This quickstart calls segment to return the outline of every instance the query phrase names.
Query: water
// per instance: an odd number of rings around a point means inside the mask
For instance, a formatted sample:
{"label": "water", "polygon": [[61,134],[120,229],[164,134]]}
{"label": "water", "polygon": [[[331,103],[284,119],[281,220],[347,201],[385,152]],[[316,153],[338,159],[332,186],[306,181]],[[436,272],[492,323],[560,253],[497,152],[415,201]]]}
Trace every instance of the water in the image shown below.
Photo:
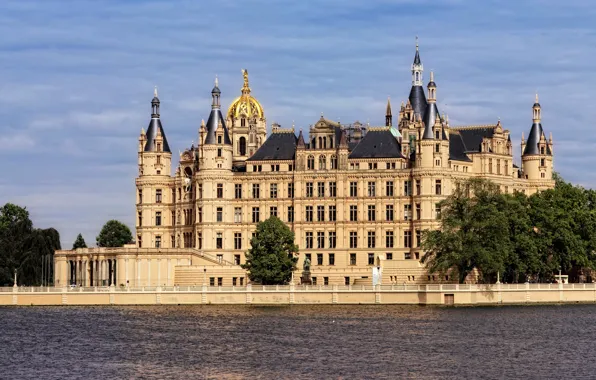
{"label": "water", "polygon": [[218,306],[118,307],[0,307],[0,379],[62,379],[67,378],[104,379],[212,379],[341,379],[364,378],[387,379],[548,379],[596,377],[595,347],[596,305],[451,308],[388,306],[304,306],[282,307]]}

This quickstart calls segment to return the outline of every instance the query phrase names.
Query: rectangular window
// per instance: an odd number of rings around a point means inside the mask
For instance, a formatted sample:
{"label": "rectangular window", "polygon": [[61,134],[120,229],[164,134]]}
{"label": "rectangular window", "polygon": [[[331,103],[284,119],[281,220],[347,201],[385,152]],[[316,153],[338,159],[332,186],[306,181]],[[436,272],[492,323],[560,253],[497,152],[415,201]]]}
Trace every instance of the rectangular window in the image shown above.
{"label": "rectangular window", "polygon": [[350,277],[344,277],[344,284],[347,286],[351,285],[350,284]]}
{"label": "rectangular window", "polygon": [[175,224],[175,212],[173,209],[171,212],[171,221],[173,227]]}
{"label": "rectangular window", "polygon": [[435,183],[435,191],[436,195],[441,195],[441,180],[436,180]]}
{"label": "rectangular window", "polygon": [[160,248],[161,246],[161,236],[157,235],[156,237],[155,235],[155,248]]}
{"label": "rectangular window", "polygon": [[435,206],[435,217],[436,219],[440,219],[441,215],[441,207],[440,203],[436,203]]}
{"label": "rectangular window", "polygon": [[253,194],[253,198],[257,199],[260,198],[260,185],[258,184],[253,184],[253,188],[252,190]]}
{"label": "rectangular window", "polygon": [[288,183],[288,198],[294,198],[294,183]]}
{"label": "rectangular window", "polygon": [[[204,185],[200,184],[198,185],[199,197],[201,200],[203,197],[203,186]],[[181,190],[179,187],[179,197],[177,198],[181,199]]]}
{"label": "rectangular window", "polygon": [[222,277],[218,277],[218,286],[219,286],[221,287],[223,283],[223,279]]}
{"label": "rectangular window", "polygon": [[357,221],[358,218],[357,217],[358,210],[357,209],[357,205],[350,205],[350,221]]}
{"label": "rectangular window", "polygon": [[375,221],[376,219],[376,210],[375,205],[368,205],[368,221]]}
{"label": "rectangular window", "polygon": [[[240,265],[241,263],[241,256],[239,254],[235,254],[234,257],[234,264],[236,265]],[[234,284],[235,286],[235,282],[234,280]]]}
{"label": "rectangular window", "polygon": [[278,211],[276,206],[271,206],[270,209],[270,217],[275,216],[273,217],[278,217]]}
{"label": "rectangular window", "polygon": [[242,249],[242,234],[237,232],[238,233],[234,233],[234,249],[238,250]]}
{"label": "rectangular window", "polygon": [[389,221],[393,221],[394,219],[394,206],[392,205],[386,205],[386,220]]}
{"label": "rectangular window", "polygon": [[350,265],[356,265],[357,261],[356,260],[356,253],[350,253]]}
{"label": "rectangular window", "polygon": [[331,231],[330,233],[329,231],[329,248],[334,249],[332,248],[336,248],[336,233],[335,231]]}
{"label": "rectangular window", "polygon": [[386,248],[393,248],[394,246],[394,232],[392,231],[386,231],[386,236],[385,234],[386,242]]}
{"label": "rectangular window", "polygon": [[329,253],[329,265],[335,265],[335,257],[334,253]]}
{"label": "rectangular window", "polygon": [[235,184],[235,199],[241,199],[242,197],[242,184]]}
{"label": "rectangular window", "polygon": [[386,253],[386,260],[392,260],[393,258],[393,254],[391,253]]}
{"label": "rectangular window", "polygon": [[217,184],[217,198],[223,198],[223,184]]}
{"label": "rectangular window", "polygon": [[357,197],[358,195],[358,190],[357,192],[358,187],[357,186],[357,182],[350,182],[350,197]]}
{"label": "rectangular window", "polygon": [[376,195],[376,183],[374,182],[368,182],[368,197],[375,197]]}
{"label": "rectangular window", "polygon": [[162,203],[162,191],[161,189],[157,189],[156,192],[156,203]]}
{"label": "rectangular window", "polygon": [[239,278],[240,284],[240,286],[243,286],[244,284],[244,278],[242,277]]}
{"label": "rectangular window", "polygon": [[376,244],[376,235],[374,231],[368,231],[367,236],[368,248],[375,248]]}
{"label": "rectangular window", "polygon": [[278,187],[277,183],[273,183],[271,184],[270,185],[270,198],[277,198],[278,196]]}
{"label": "rectangular window", "polygon": [[350,248],[357,248],[358,246],[358,241],[357,232],[355,231],[351,231],[349,237],[350,235]]}
{"label": "rectangular window", "polygon": [[317,219],[318,221],[322,221],[326,220],[324,218],[325,213],[324,206],[320,205],[318,206],[317,207]]}
{"label": "rectangular window", "polygon": [[198,249],[202,249],[202,234],[200,231],[197,235],[197,247]]}
{"label": "rectangular window", "polygon": [[215,286],[215,279],[214,277],[210,277],[210,286]]}
{"label": "rectangular window", "polygon": [[387,181],[386,184],[386,196],[393,196],[394,194],[394,185],[393,181]]}
{"label": "rectangular window", "polygon": [[324,277],[324,285],[327,286],[329,285],[329,277]]}
{"label": "rectangular window", "polygon": [[242,210],[240,207],[236,207],[234,210],[234,222],[237,223],[241,223],[242,221]]}
{"label": "rectangular window", "polygon": [[323,265],[323,255],[322,253],[318,253],[317,256],[317,265]]}
{"label": "rectangular window", "polygon": [[260,222],[260,216],[259,207],[253,207],[252,210],[252,221],[253,223],[257,223]]}
{"label": "rectangular window", "polygon": [[218,207],[216,212],[217,218],[217,222],[222,222],[223,220],[223,209],[222,207]]}
{"label": "rectangular window", "polygon": [[313,206],[305,206],[305,220],[308,222],[312,222],[313,220]]}
{"label": "rectangular window", "polygon": [[411,220],[411,204],[405,204],[404,207],[404,220]]}
{"label": "rectangular window", "polygon": [[337,195],[336,182],[330,182],[329,185],[329,196],[332,197],[336,197]]}
{"label": "rectangular window", "polygon": [[325,197],[325,183],[323,182],[319,182],[317,183],[318,193],[318,197]]}
{"label": "rectangular window", "polygon": [[[440,153],[440,144],[435,144],[435,153]],[[440,131],[437,131],[437,135],[439,132]],[[437,138],[438,140],[438,137]]]}
{"label": "rectangular window", "polygon": [[421,219],[421,205],[420,203],[416,203],[416,219],[419,220]]}
{"label": "rectangular window", "polygon": [[232,280],[232,286],[236,286],[237,284],[237,277],[233,277]]}
{"label": "rectangular window", "polygon": [[421,182],[420,180],[416,180],[416,195],[421,195]]}
{"label": "rectangular window", "polygon": [[171,235],[171,243],[170,247],[173,248],[175,248],[175,236],[173,235]]}
{"label": "rectangular window", "polygon": [[405,182],[404,180],[404,195],[407,196],[411,196],[412,191],[411,186],[412,184],[410,180],[406,180]]}
{"label": "rectangular window", "polygon": [[420,247],[421,243],[421,230],[417,229],[415,232],[416,240],[416,247]]}
{"label": "rectangular window", "polygon": [[331,205],[330,207],[329,205],[329,221],[336,221],[336,207],[335,205]]}
{"label": "rectangular window", "polygon": [[493,163],[492,159],[489,159],[488,166],[488,170],[489,174],[492,174],[493,172]]}
{"label": "rectangular window", "polygon": [[161,211],[160,213],[159,211],[155,213],[155,225],[157,226],[161,226],[162,222],[161,217]]}
{"label": "rectangular window", "polygon": [[311,278],[312,284],[313,285],[315,285],[316,287],[317,283],[317,277],[313,277]]}
{"label": "rectangular window", "polygon": [[411,248],[412,244],[412,240],[411,231],[404,231],[404,247],[407,248]]}
{"label": "rectangular window", "polygon": [[313,247],[313,232],[306,232],[306,238],[305,243],[306,249],[312,249]]}
{"label": "rectangular window", "polygon": [[313,183],[311,182],[307,182],[306,185],[306,197],[313,197]]}
{"label": "rectangular window", "polygon": [[325,233],[323,232],[317,232],[317,248],[322,249],[324,248]]}
{"label": "rectangular window", "polygon": [[[157,155],[156,160],[157,158],[156,162],[157,160],[156,164],[158,165],[161,165],[161,155]],[[158,174],[160,174],[159,172]]]}
{"label": "rectangular window", "polygon": [[219,249],[223,249],[223,232],[222,234],[221,232],[216,234],[216,248]]}
{"label": "rectangular window", "polygon": [[374,253],[368,253],[368,265],[374,265]]}
{"label": "rectangular window", "polygon": [[294,207],[292,206],[288,206],[288,221],[289,223],[293,223],[294,221]]}

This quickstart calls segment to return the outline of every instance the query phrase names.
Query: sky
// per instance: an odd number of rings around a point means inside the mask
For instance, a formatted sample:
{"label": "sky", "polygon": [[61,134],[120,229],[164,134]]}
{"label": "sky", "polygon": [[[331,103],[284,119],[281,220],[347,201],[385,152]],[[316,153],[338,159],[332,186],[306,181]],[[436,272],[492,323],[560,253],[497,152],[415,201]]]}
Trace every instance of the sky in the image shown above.
{"label": "sky", "polygon": [[596,172],[592,170],[596,157],[596,107],[589,104],[596,96],[593,62],[596,57],[595,9],[591,1],[397,0],[329,0],[325,1],[247,0],[4,0],[0,1],[0,139],[0,204],[10,202],[26,206],[36,227],[54,227],[60,232],[63,248],[69,249],[79,232],[91,246],[106,220],[119,219],[134,229],[138,134],[148,125],[154,86],[158,86],[163,126],[174,155],[196,142],[201,119],[209,117],[213,81],[217,74],[225,108],[240,92],[243,68],[249,70],[251,92],[263,105],[268,126],[273,122],[305,131],[321,116],[344,123],[357,121],[383,126],[386,101],[389,95],[396,115],[401,101],[407,99],[411,83],[410,67],[415,53],[415,36],[419,36],[426,81],[434,70],[439,110],[448,114],[451,126],[495,123],[500,118],[503,127],[511,131],[518,158],[521,134],[529,135],[535,92],[539,93],[544,131],[554,135],[554,167],[566,180],[588,187],[596,187]]}

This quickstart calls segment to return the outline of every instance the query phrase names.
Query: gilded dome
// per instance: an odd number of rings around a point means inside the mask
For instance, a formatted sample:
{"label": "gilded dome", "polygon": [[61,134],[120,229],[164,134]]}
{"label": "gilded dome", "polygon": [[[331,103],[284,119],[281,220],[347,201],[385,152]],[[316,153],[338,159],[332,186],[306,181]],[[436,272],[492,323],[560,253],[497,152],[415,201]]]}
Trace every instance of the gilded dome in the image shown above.
{"label": "gilded dome", "polygon": [[247,70],[242,70],[244,79],[244,83],[241,96],[240,96],[234,100],[228,109],[227,117],[237,119],[243,117],[250,118],[254,116],[258,119],[264,118],[264,112],[263,108],[257,100],[250,95],[251,91],[248,82],[248,74]]}

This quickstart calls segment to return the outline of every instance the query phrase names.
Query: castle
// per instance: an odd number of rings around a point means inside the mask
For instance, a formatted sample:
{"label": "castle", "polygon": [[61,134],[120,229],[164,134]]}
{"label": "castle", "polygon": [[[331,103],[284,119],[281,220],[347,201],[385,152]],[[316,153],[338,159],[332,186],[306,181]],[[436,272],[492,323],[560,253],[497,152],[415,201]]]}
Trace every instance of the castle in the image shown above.
{"label": "castle", "polygon": [[298,266],[299,272],[306,257],[310,258],[312,283],[322,285],[369,283],[375,276],[382,283],[420,283],[449,282],[450,278],[434,278],[421,264],[420,238],[422,230],[438,228],[439,202],[451,193],[457,182],[474,177],[486,178],[498,184],[503,192],[519,191],[528,194],[553,187],[553,140],[545,135],[541,123],[541,108],[537,96],[532,108],[532,123],[527,140],[521,140],[521,166],[515,166],[510,132],[498,121],[493,125],[451,127],[447,116],[440,114],[437,104],[438,88],[432,73],[424,91],[423,66],[417,44],[412,67],[412,85],[407,103],[401,104],[396,124],[388,99],[384,126],[373,127],[356,122],[347,126],[321,117],[312,124],[307,135],[272,123],[268,138],[265,110],[252,94],[247,71],[243,70],[242,92],[223,113],[221,107],[221,94],[216,78],[209,117],[198,129],[198,143],[180,153],[172,176],[172,152],[160,119],[160,102],[156,91],[151,102],[152,113],[148,128],[140,133],[138,144],[136,243],[122,248],[96,248],[55,252],[56,284],[151,286],[193,285],[240,286],[248,284],[246,272],[240,268],[258,222],[276,215],[291,228],[300,249]]}

